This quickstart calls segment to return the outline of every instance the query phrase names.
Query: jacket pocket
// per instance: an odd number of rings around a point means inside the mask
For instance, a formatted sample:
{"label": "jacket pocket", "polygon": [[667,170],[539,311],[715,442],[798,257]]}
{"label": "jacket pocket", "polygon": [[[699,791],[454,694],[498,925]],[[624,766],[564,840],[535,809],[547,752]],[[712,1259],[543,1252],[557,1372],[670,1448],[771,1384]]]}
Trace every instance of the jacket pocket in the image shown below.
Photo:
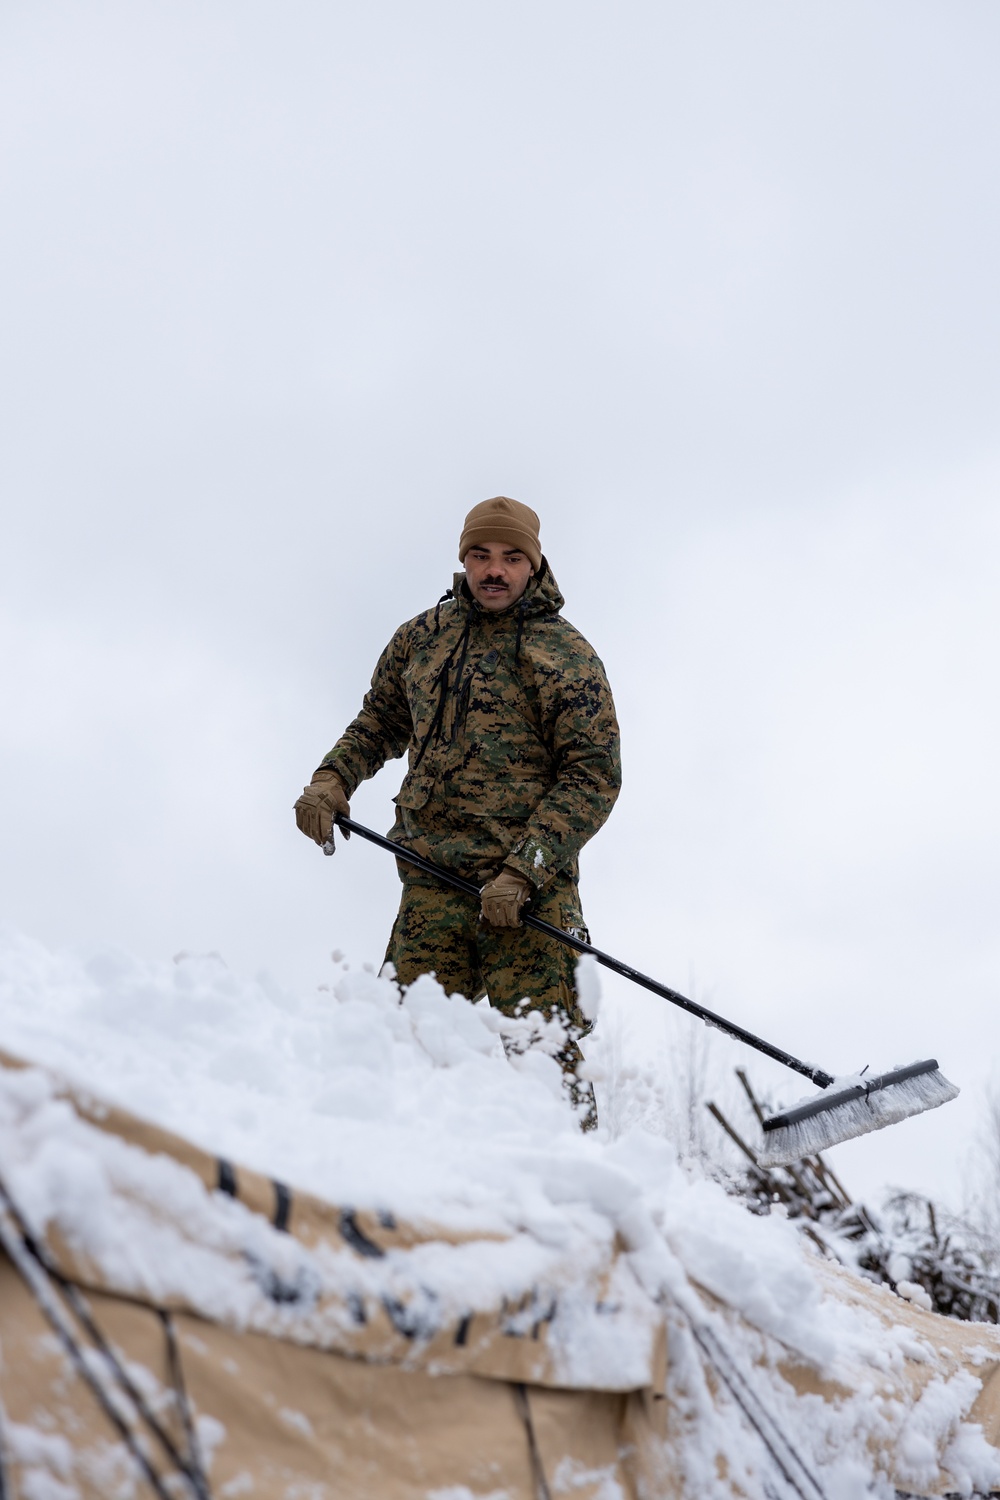
{"label": "jacket pocket", "polygon": [[434,784],[434,777],[419,775],[407,775],[402,784],[399,791],[393,800],[397,806],[412,810],[417,810],[424,807],[429,800]]}
{"label": "jacket pocket", "polygon": [[444,794],[444,805],[464,815],[523,822],[529,819],[552,785],[549,781],[500,775],[480,781],[471,779],[452,784]]}

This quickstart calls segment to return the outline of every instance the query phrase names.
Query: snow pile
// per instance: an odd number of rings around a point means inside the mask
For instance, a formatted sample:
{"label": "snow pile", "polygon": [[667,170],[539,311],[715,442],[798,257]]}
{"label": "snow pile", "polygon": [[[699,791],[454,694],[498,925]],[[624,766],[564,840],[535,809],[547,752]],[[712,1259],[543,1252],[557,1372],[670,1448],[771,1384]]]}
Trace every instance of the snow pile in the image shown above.
{"label": "snow pile", "polygon": [[[953,1489],[965,1493],[1000,1482],[1000,1455],[966,1419],[981,1381],[913,1328],[907,1305],[884,1294],[832,1295],[830,1275],[784,1218],[751,1216],[714,1184],[686,1176],[668,1142],[637,1129],[613,1141],[602,1130],[584,1137],[562,1091],[553,1036],[445,994],[429,976],[402,997],[391,980],[339,964],[332,986],[303,997],[286,993],[270,979],[240,980],[213,954],[151,964],[114,952],[84,962],[5,931],[0,936],[0,1045],[220,1155],[339,1204],[439,1224],[466,1242],[428,1244],[407,1252],[406,1274],[438,1308],[483,1307],[537,1283],[580,1284],[617,1256],[615,1337],[596,1335],[594,1320],[565,1318],[559,1334],[568,1382],[612,1390],[642,1382],[656,1328],[668,1320],[670,1355],[666,1392],[677,1414],[674,1456],[691,1494],[732,1493],[726,1472],[751,1495],[761,1493],[776,1461],[747,1405],[762,1401],[797,1456],[831,1497],[891,1492],[888,1469],[916,1488],[936,1483],[943,1462]],[[157,1296],[182,1283],[192,1296],[230,1297],[232,1318],[247,1316],[255,1264],[276,1265],[288,1278],[315,1273],[335,1287],[339,1265],[306,1265],[302,1249],[229,1200],[207,1193],[185,1168],[161,1158],[156,1180],[131,1181],[130,1147],[78,1123],[38,1071],[8,1076],[0,1093],[0,1173],[37,1229],[57,1218],[89,1256]],[[100,1206],[112,1180],[138,1194],[180,1204],[194,1236],[153,1267],[126,1233],[110,1234]],[[238,1243],[247,1262],[246,1286],[221,1287],[215,1259]],[[401,1277],[403,1256],[366,1265],[370,1279]],[[838,1386],[835,1401],[795,1377],[805,1368]],[[916,1397],[902,1375],[913,1360],[926,1372]],[[1000,1339],[983,1329],[984,1359],[1000,1360]],[[589,1010],[598,1009],[595,975],[584,981]],[[500,1032],[524,1050],[507,1060]],[[901,1310],[898,1327],[884,1312],[889,1302]]]}

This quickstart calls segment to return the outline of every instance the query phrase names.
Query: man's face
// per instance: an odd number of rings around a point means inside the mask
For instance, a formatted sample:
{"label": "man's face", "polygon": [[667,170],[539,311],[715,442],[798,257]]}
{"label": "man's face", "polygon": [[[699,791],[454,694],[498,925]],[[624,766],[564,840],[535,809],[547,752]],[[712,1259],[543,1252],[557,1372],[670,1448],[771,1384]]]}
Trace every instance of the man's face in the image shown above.
{"label": "man's face", "polygon": [[467,583],[474,598],[485,610],[496,611],[506,609],[519,600],[523,594],[533,571],[529,558],[522,551],[503,542],[478,544],[466,553],[464,560]]}

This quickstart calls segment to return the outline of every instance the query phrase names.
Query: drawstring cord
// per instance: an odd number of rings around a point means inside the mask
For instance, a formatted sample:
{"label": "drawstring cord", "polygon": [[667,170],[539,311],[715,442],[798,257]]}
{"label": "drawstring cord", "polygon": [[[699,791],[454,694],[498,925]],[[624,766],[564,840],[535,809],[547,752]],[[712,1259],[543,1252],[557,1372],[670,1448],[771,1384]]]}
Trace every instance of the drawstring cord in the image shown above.
{"label": "drawstring cord", "polygon": [[474,669],[469,674],[464,684],[462,680],[467,658],[472,622],[472,612],[470,611],[463,637],[462,650],[455,673],[454,688],[456,702],[451,735],[451,743],[455,741],[466,716]]}
{"label": "drawstring cord", "polygon": [[523,595],[518,608],[518,616],[515,643],[514,661],[516,666],[519,659],[522,636],[524,625],[527,603],[527,597]]}
{"label": "drawstring cord", "polygon": [[461,652],[459,666],[456,675],[456,686],[464,669],[472,623],[472,610],[467,613],[466,622],[460,637],[455,643],[438,672],[435,682],[439,690],[438,703],[430,725],[421,743],[411,770],[417,770],[433,738],[442,738],[442,729],[448,694],[449,678],[449,670],[457,651]]}
{"label": "drawstring cord", "polygon": [[[455,706],[449,742],[454,743],[466,718],[475,670],[470,671],[463,681],[469,650],[474,613],[470,608],[461,634],[439,670],[433,684],[438,688],[438,702],[430,725],[420,744],[411,769],[417,771],[431,742],[444,739],[444,721],[449,691],[449,681],[452,664],[457,653],[458,659],[451,685]],[[519,661],[528,600],[523,596],[518,608],[515,640],[514,663]],[[435,608],[435,633],[440,631],[440,605],[455,594],[450,589],[441,597]]]}
{"label": "drawstring cord", "polygon": [[440,610],[442,603],[454,597],[452,589],[448,589],[439,599],[436,604],[434,613],[435,631],[436,634],[440,632]]}

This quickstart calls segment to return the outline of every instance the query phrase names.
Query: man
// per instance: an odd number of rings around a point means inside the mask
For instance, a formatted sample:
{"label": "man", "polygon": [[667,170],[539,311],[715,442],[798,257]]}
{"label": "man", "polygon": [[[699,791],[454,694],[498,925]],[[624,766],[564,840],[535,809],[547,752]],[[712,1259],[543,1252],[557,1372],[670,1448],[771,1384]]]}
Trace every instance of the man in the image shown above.
{"label": "man", "polygon": [[530,1007],[567,1022],[567,1040],[559,1055],[575,1099],[591,1095],[573,1084],[581,1055],[575,1041],[588,1029],[577,1003],[574,952],[520,923],[524,903],[545,922],[586,937],[578,890],[578,852],[606,820],[620,788],[619,738],[614,706],[602,664],[582,635],[559,614],[564,602],[540,546],[536,512],[505,496],[474,506],[460,535],[459,558],[465,569],[437,605],[399,628],[377,664],[362,710],[323,761],[295,806],[298,827],[321,845],[332,838],[333,817],[349,813],[349,796],[387,760],[408,753],[409,767],[396,801],[397,815],[390,837],[481,885],[478,902],[399,862],[403,893],[386,955],[403,987],[433,971],[446,991],[475,999],[486,993],[492,1005],[512,1014],[526,996]]}

